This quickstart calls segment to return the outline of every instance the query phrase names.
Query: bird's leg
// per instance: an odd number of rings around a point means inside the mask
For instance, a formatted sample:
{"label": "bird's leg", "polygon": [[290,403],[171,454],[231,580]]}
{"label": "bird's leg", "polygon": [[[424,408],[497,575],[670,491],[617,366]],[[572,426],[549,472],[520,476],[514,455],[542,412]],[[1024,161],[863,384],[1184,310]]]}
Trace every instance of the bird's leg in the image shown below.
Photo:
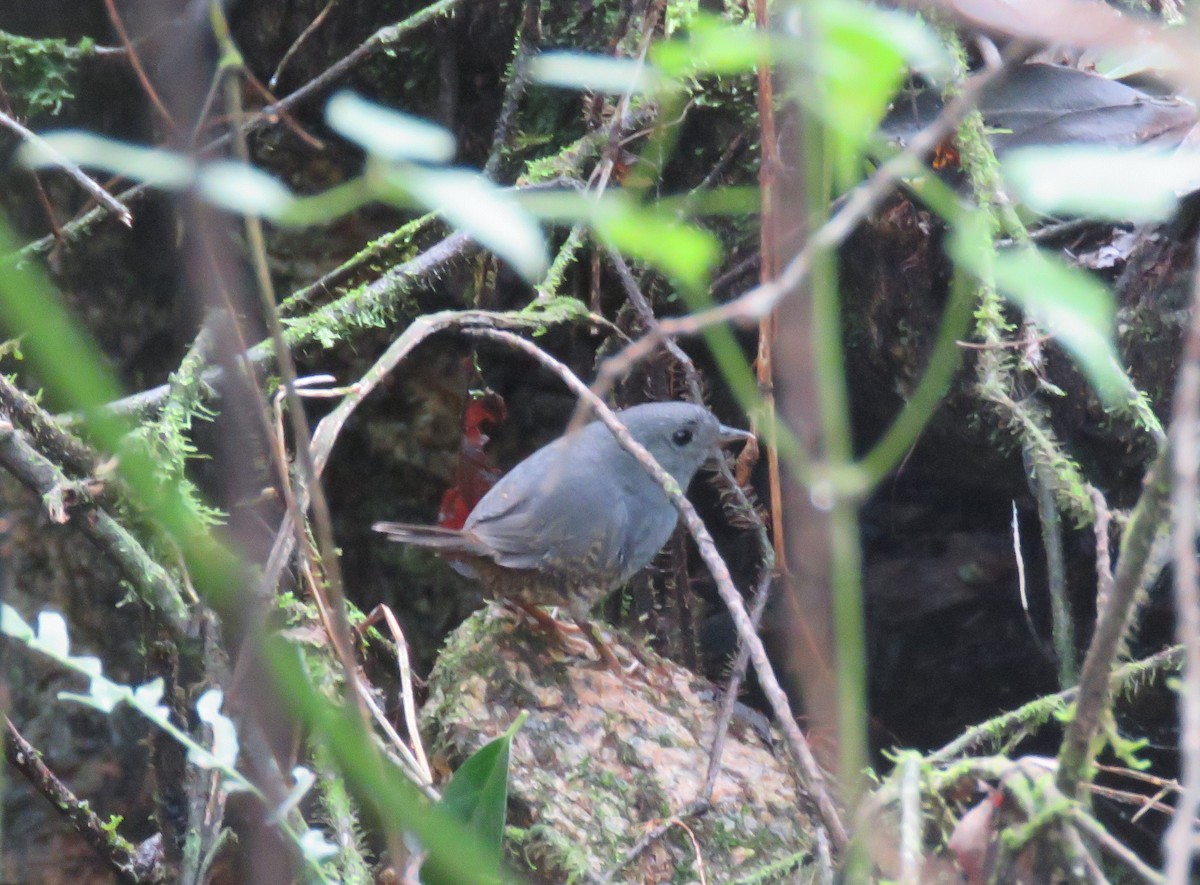
{"label": "bird's leg", "polygon": [[622,665],[620,661],[610,646],[604,639],[600,631],[594,624],[582,617],[573,616],[575,623],[594,648],[602,661],[613,673],[622,678],[632,677],[640,668],[644,670],[644,662],[635,654],[634,659],[628,666]]}
{"label": "bird's leg", "polygon": [[[621,678],[630,678],[647,665],[635,652],[633,661],[627,666],[623,665],[611,647],[604,639],[599,629],[585,615],[576,611],[577,606],[571,605],[573,625],[560,621],[536,605],[515,599],[505,599],[504,604],[532,619],[536,627],[556,640],[568,653],[586,656],[589,649],[594,649],[600,660],[608,669]],[[580,633],[587,641],[587,645],[581,645],[575,633]]]}
{"label": "bird's leg", "polygon": [[507,599],[502,602],[520,615],[524,615],[531,619],[535,627],[555,640],[570,654],[585,654],[593,645],[581,645],[575,635],[580,629],[577,625],[565,623],[554,617],[538,606],[518,600]]}

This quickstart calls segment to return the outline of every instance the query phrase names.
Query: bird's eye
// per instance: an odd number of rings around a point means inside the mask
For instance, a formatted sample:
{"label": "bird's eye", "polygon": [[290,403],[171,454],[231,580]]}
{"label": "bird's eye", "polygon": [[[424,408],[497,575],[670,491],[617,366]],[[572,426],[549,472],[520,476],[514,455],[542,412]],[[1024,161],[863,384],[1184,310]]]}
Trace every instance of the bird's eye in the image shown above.
{"label": "bird's eye", "polygon": [[684,446],[691,442],[693,438],[693,434],[692,430],[685,428],[674,431],[672,437],[672,441],[679,446]]}

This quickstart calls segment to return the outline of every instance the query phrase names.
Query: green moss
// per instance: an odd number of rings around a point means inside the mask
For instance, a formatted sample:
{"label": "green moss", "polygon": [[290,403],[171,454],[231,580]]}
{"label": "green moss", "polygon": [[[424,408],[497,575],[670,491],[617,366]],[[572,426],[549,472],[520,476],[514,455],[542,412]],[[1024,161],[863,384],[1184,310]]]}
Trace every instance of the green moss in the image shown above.
{"label": "green moss", "polygon": [[812,857],[808,852],[798,852],[789,856],[767,864],[732,881],[730,885],[764,885],[787,882],[800,884],[817,881],[815,871],[810,871],[806,874],[797,873],[802,865]]}
{"label": "green moss", "polygon": [[538,284],[537,289],[539,297],[528,306],[527,310],[533,309],[539,305],[543,305],[542,310],[558,294],[567,271],[574,263],[577,255],[586,238],[585,228],[581,225],[575,225],[556,255],[542,282]]}
{"label": "green moss", "polygon": [[92,51],[92,42],[86,39],[74,45],[60,39],[31,39],[0,31],[0,79],[18,117],[26,118],[43,114],[57,115],[64,105],[74,99],[74,86],[78,60]]}
{"label": "green moss", "polygon": [[[340,278],[362,271],[375,271],[377,275],[390,267],[409,261],[419,253],[420,245],[417,241],[418,237],[436,227],[437,213],[428,213],[372,241],[344,262],[329,275]],[[315,285],[294,293],[279,304],[281,317],[296,313],[299,308],[308,304],[314,296]]]}
{"label": "green moss", "polygon": [[547,327],[562,323],[568,323],[588,319],[592,316],[586,304],[574,298],[562,296],[532,302],[518,313],[519,317],[531,320],[538,326]]}
{"label": "green moss", "polygon": [[520,846],[512,846],[518,849],[530,868],[544,876],[552,872],[559,872],[565,885],[588,881],[592,878],[588,864],[589,856],[585,847],[561,834],[553,826],[535,825],[528,830],[528,839]]}
{"label": "green moss", "polygon": [[[677,812],[679,783],[652,768],[661,758],[653,742],[675,749],[687,746],[688,741],[641,730],[639,740],[624,740],[631,723],[620,705],[588,710],[588,732],[601,731],[603,752],[576,754],[562,714],[596,702],[595,696],[577,696],[579,661],[547,659],[544,637],[490,610],[469,618],[450,638],[430,677],[431,694],[422,714],[428,749],[454,763],[474,751],[493,732],[504,727],[513,710],[529,710],[532,718],[522,733],[532,745],[515,751],[509,793],[528,825],[506,829],[508,855],[515,865],[528,865],[536,881],[579,882],[594,878],[598,871],[616,869],[641,831],[638,822],[667,818]],[[803,827],[798,827],[797,811],[786,802],[765,809],[726,802],[704,817],[685,821],[703,847],[708,870],[744,874],[755,861],[763,865],[804,847]],[[682,829],[673,828],[664,836],[665,862],[673,868],[666,881],[694,881],[694,847]],[[661,715],[671,718],[670,702],[663,702]],[[624,871],[629,878],[617,881],[636,881],[634,868]]]}
{"label": "green moss", "polygon": [[413,318],[423,312],[413,293],[419,288],[426,288],[437,274],[397,269],[394,273],[353,288],[334,301],[302,316],[284,318],[285,340],[291,349],[315,345],[326,349],[334,347],[355,333],[370,329],[385,328],[402,314]]}
{"label": "green moss", "polygon": [[[335,774],[336,768],[329,756],[328,747],[319,741],[313,743],[312,749],[316,768],[320,773],[316,781],[322,816],[334,833],[338,834],[339,852],[330,863],[334,872],[333,880],[350,885],[365,885],[374,881],[368,861],[361,825],[361,811],[351,797],[343,778]],[[349,845],[339,837],[349,835]]]}

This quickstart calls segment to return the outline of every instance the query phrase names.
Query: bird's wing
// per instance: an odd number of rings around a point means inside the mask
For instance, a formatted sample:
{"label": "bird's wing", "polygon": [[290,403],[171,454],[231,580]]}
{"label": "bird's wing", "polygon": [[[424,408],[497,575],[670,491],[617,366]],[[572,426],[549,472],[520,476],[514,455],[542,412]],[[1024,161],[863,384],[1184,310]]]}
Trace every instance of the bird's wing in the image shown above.
{"label": "bird's wing", "polygon": [[589,459],[573,457],[576,453],[556,444],[536,453],[503,478],[474,509],[465,526],[490,548],[494,560],[504,567],[518,569],[553,569],[610,572],[622,570],[618,563],[629,518],[624,503],[607,477],[598,474]]}
{"label": "bird's wing", "polygon": [[621,581],[626,581],[649,564],[657,555],[669,539],[678,521],[678,513],[672,508],[651,507],[647,506],[630,515],[628,526],[624,532],[621,550],[621,562],[622,566]]}

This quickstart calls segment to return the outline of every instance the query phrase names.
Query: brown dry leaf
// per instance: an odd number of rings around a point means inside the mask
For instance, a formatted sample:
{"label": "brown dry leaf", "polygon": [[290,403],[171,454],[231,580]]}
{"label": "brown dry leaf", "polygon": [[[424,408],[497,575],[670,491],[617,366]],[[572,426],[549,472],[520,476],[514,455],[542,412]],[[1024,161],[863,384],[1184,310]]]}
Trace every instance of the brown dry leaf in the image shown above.
{"label": "brown dry leaf", "polygon": [[999,792],[988,788],[988,795],[965,814],[955,828],[948,842],[948,846],[967,878],[968,885],[986,885],[990,878],[995,858],[993,847],[994,817],[1003,796]]}
{"label": "brown dry leaf", "polygon": [[957,16],[989,32],[1050,44],[1066,44],[1077,47],[1127,49],[1141,57],[1153,53],[1159,69],[1193,92],[1200,91],[1200,66],[1189,63],[1195,53],[1187,32],[1170,31],[1154,21],[1126,14],[1098,0],[940,0],[940,5]]}

